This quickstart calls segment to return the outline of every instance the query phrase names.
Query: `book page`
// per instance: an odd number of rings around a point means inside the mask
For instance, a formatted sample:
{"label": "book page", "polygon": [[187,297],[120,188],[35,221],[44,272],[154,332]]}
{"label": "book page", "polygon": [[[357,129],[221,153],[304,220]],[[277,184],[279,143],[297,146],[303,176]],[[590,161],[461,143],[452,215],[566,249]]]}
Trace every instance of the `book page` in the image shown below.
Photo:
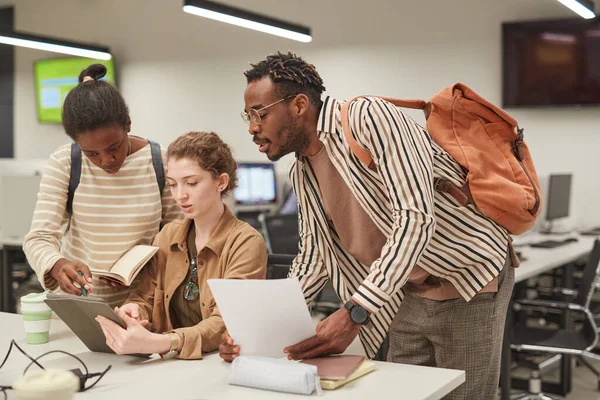
{"label": "book page", "polygon": [[109,272],[104,271],[106,274],[98,273],[98,275],[114,276],[117,275],[121,277],[126,285],[129,286],[139,271],[151,258],[158,250],[158,247],[146,245],[138,245],[133,247],[122,256],[113,266]]}
{"label": "book page", "polygon": [[118,274],[113,273],[109,271],[97,270],[91,270],[94,276],[100,277],[113,282],[126,286],[128,286],[128,284],[123,277],[122,277]]}

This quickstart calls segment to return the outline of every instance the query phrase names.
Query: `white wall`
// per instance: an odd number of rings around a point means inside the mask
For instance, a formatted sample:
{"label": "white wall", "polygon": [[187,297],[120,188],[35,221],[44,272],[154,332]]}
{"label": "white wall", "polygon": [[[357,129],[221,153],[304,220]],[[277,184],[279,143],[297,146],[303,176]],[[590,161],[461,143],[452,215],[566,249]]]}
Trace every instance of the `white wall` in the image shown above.
{"label": "white wall", "polygon": [[[134,132],[166,144],[178,135],[193,129],[209,129],[217,132],[232,145],[238,160],[263,160],[253,145],[239,116],[245,82],[242,72],[250,61],[258,61],[270,52],[294,50],[318,67],[330,94],[343,99],[367,93],[410,98],[426,98],[455,81],[463,81],[497,104],[501,102],[501,22],[506,21],[575,16],[554,0],[462,0],[458,2],[445,0],[414,1],[378,0],[351,3],[343,0],[230,0],[226,2],[312,26],[314,40],[309,44],[301,44],[182,13],[181,1],[147,0],[19,0],[16,6],[16,27],[20,30],[111,46],[116,59],[119,85],[131,108]],[[509,110],[526,130],[526,139],[533,153],[541,178],[555,172],[574,172],[572,215],[579,225],[600,225],[600,212],[594,212],[600,201],[600,186],[596,176],[600,163],[596,154],[600,146],[600,107],[527,110]],[[15,145],[17,158],[46,157],[54,148],[68,141],[60,126],[38,124],[35,113],[32,68],[33,60],[53,55],[18,48],[16,66]],[[283,172],[290,161],[288,157],[277,166]]]}

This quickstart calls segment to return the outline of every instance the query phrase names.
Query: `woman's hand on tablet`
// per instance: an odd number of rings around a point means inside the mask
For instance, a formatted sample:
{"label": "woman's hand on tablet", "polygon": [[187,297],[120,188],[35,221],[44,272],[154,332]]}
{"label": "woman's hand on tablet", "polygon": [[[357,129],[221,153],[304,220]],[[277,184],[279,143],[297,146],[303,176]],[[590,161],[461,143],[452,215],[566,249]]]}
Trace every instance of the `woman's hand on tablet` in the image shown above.
{"label": "woman's hand on tablet", "polygon": [[114,312],[122,318],[121,313],[123,313],[128,316],[138,321],[143,326],[149,325],[149,321],[147,319],[141,320],[140,318],[139,305],[135,303],[127,303],[120,307],[115,307]]}

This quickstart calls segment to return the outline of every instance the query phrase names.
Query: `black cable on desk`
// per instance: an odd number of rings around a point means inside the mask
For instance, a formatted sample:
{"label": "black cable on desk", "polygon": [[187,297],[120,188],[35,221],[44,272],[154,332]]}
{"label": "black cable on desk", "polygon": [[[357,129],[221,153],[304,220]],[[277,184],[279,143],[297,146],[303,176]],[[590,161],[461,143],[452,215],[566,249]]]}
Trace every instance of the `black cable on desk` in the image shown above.
{"label": "black cable on desk", "polygon": [[[14,339],[13,339],[6,355],[0,366],[0,370],[5,365],[11,353],[13,346],[14,346],[31,361],[24,370],[23,375],[27,372],[30,367],[34,364],[43,370],[46,369],[37,361],[41,358],[54,353],[61,353],[69,356],[80,362],[86,373],[82,373],[79,369],[71,370],[71,372],[79,378],[80,382],[79,391],[85,391],[90,389],[96,385],[112,367],[110,364],[102,373],[89,373],[87,366],[80,358],[72,354],[62,350],[55,350],[49,351],[35,358],[32,357],[28,354],[18,345]],[[13,389],[12,386],[0,386],[0,391],[4,395],[4,399],[7,400],[7,395],[6,390]],[[99,378],[86,388],[85,384],[87,380],[95,377]]]}

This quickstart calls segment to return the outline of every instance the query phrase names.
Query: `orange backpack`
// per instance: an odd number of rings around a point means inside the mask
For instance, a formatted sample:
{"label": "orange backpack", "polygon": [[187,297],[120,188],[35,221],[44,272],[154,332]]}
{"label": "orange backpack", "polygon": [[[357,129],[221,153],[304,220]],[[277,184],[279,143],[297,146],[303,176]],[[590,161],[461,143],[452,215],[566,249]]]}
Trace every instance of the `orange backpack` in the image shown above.
{"label": "orange backpack", "polygon": [[[432,138],[462,166],[468,170],[467,183],[462,187],[458,187],[446,179],[436,177],[434,184],[435,190],[451,194],[462,206],[472,202],[485,215],[504,227],[510,234],[522,234],[532,227],[541,209],[541,195],[540,186],[531,155],[523,139],[523,131],[514,119],[504,111],[490,103],[464,84],[458,83],[435,95],[429,102],[418,100],[403,100],[380,97],[396,106],[424,110],[427,121],[427,129]],[[350,104],[360,96],[344,104],[341,113],[343,132],[349,147],[358,159],[371,169],[375,168],[371,155],[354,140],[349,127],[348,111]]]}

